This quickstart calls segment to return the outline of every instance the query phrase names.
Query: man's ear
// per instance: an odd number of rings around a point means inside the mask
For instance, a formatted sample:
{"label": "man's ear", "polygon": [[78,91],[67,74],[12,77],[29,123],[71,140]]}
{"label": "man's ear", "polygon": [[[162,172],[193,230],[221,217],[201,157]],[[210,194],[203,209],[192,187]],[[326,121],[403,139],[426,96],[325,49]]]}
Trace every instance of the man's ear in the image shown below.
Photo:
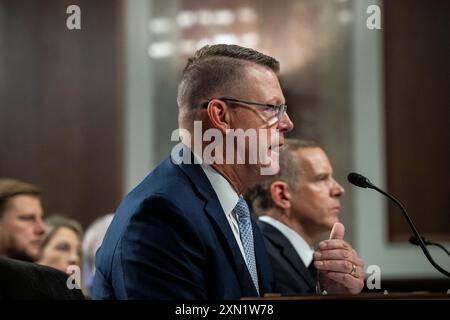
{"label": "man's ear", "polygon": [[291,208],[291,195],[289,187],[286,182],[282,181],[275,181],[271,184],[270,188],[271,196],[274,203],[276,207],[278,207],[281,209],[286,210]]}
{"label": "man's ear", "polygon": [[207,108],[207,112],[210,123],[211,121],[211,126],[220,130],[224,135],[229,128],[230,130],[230,117],[229,112],[227,112],[228,108],[227,104],[220,100],[216,99],[212,99],[209,103]]}

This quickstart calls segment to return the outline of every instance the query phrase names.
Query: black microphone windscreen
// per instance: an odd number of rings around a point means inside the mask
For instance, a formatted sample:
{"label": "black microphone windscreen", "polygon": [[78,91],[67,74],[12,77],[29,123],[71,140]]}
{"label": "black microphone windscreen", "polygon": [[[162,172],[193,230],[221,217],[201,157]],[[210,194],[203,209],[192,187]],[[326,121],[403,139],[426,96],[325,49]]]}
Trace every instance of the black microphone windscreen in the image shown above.
{"label": "black microphone windscreen", "polygon": [[359,187],[366,188],[371,185],[367,178],[357,173],[352,172],[352,173],[349,174],[347,178],[350,183]]}

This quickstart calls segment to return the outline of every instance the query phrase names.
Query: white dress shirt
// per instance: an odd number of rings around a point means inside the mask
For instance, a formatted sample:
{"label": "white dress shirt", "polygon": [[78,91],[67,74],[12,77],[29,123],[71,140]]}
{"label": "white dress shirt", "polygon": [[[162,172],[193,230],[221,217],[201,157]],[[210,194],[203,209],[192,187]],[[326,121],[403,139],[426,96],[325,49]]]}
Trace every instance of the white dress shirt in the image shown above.
{"label": "white dress shirt", "polygon": [[235,238],[245,262],[247,263],[240,235],[239,227],[237,221],[232,212],[239,200],[239,196],[228,181],[220,174],[213,168],[209,165],[203,163],[201,166],[212,186],[218,198]]}
{"label": "white dress shirt", "polygon": [[308,268],[313,259],[313,255],[314,249],[310,246],[308,244],[298,233],[286,225],[275,219],[269,216],[260,216],[258,219],[269,224],[275,228],[283,234],[287,238],[294,248],[295,250],[302,260],[305,266]]}

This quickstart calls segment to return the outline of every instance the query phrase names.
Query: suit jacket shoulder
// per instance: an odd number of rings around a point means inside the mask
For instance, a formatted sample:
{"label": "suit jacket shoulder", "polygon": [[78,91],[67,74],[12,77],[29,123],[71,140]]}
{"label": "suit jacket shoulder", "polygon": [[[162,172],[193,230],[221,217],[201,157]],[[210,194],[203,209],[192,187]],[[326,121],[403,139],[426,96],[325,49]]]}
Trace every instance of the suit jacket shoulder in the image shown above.
{"label": "suit jacket shoulder", "polygon": [[69,289],[67,286],[67,280],[69,276],[65,273],[55,269],[29,262],[20,261],[3,257],[0,257],[0,300],[78,300],[85,299],[80,289]]}
{"label": "suit jacket shoulder", "polygon": [[[93,296],[99,299],[235,299],[244,296],[253,296],[257,294],[246,266],[219,201],[205,174],[199,165],[173,164],[170,158],[162,163],[131,192],[126,197],[119,207],[96,257],[97,270],[94,282]],[[260,280],[262,289],[270,292],[270,265],[263,244],[255,245],[258,266],[261,275]]]}

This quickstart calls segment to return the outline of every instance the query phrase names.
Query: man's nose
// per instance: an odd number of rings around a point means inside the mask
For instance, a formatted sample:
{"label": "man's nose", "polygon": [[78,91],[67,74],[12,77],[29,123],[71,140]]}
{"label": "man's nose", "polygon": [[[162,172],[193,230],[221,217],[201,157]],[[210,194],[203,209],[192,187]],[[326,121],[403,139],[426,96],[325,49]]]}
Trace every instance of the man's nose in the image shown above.
{"label": "man's nose", "polygon": [[292,131],[294,127],[294,125],[289,116],[286,112],[283,116],[283,117],[278,123],[278,128],[280,132],[287,132],[285,133]]}
{"label": "man's nose", "polygon": [[334,184],[332,190],[332,196],[336,197],[340,197],[345,193],[345,189],[335,180],[333,178]]}
{"label": "man's nose", "polygon": [[46,225],[44,221],[42,219],[38,218],[38,220],[36,222],[35,229],[35,233],[41,235],[45,233],[46,231]]}

